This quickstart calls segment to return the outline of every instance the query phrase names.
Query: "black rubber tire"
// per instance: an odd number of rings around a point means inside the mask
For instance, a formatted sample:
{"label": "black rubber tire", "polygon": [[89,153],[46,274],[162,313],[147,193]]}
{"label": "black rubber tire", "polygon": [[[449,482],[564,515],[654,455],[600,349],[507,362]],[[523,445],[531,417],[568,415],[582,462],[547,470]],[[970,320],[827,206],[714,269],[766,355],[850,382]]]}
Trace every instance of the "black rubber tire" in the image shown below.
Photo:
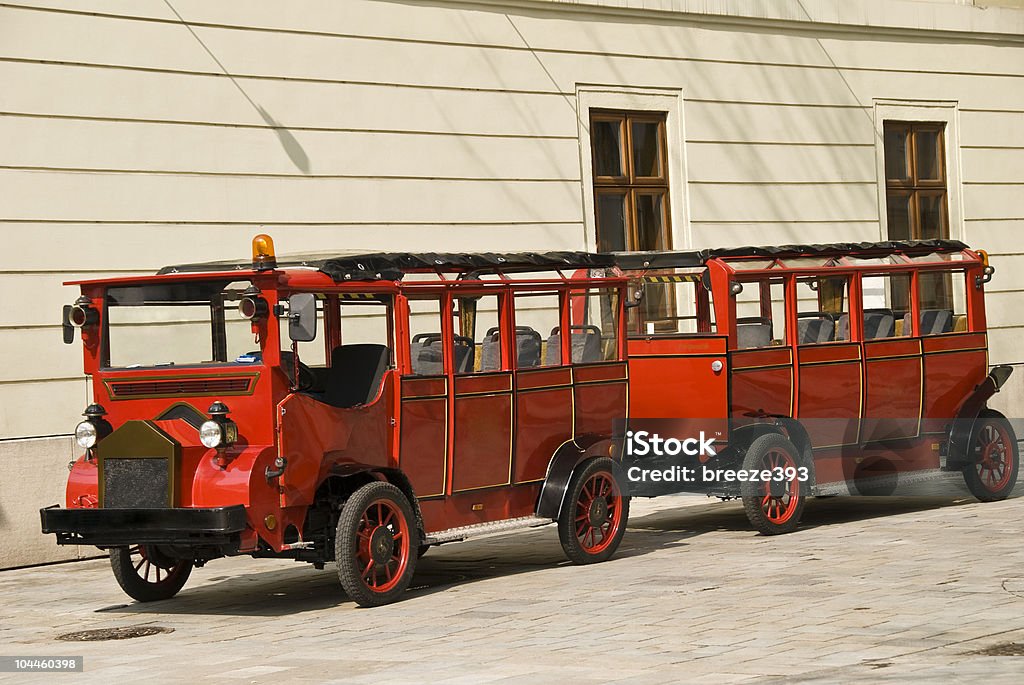
{"label": "black rubber tire", "polygon": [[[801,516],[811,489],[811,480],[793,483],[798,489],[793,508],[786,507],[787,515],[784,521],[773,519],[764,509],[764,482],[741,482],[741,494],[745,513],[752,526],[760,533],[766,535],[777,535],[792,532],[799,526]],[[797,468],[804,467],[810,468],[795,445],[781,434],[769,433],[754,440],[748,449],[743,460],[742,469],[746,471],[760,471],[765,468],[764,459],[769,453],[783,451],[787,453]]]}
{"label": "black rubber tire", "polygon": [[[963,473],[966,485],[971,492],[980,502],[991,502],[1006,499],[1014,489],[1018,477],[1019,465],[1019,453],[1015,433],[1011,424],[1000,412],[987,409],[980,413],[972,432],[969,450],[970,464],[964,468]],[[982,458],[982,442],[986,433],[990,435],[992,430],[999,434],[1001,438],[1007,442],[1005,456],[1009,473],[1007,478],[995,488],[985,483],[980,474],[980,464],[976,462]]]}
{"label": "black rubber tire", "polygon": [[417,553],[417,558],[421,558],[426,555],[429,550],[431,549],[431,545],[425,545],[421,544],[418,548]]}
{"label": "black rubber tire", "polygon": [[[109,550],[110,561],[114,577],[124,592],[139,602],[149,602],[170,599],[180,591],[187,581],[194,566],[192,560],[177,560],[166,557],[151,547],[116,547]],[[147,580],[151,572],[154,579],[160,574],[160,581]]]}
{"label": "black rubber tire", "polygon": [[[419,533],[411,505],[405,495],[394,485],[379,480],[361,487],[350,496],[343,506],[336,530],[335,545],[335,555],[339,579],[348,596],[360,606],[368,607],[385,605],[398,600],[408,587],[413,577],[418,559]],[[364,566],[359,562],[360,546],[358,538],[363,515],[371,505],[381,500],[388,501],[404,520],[404,548],[405,559],[404,566],[399,562],[399,581],[383,591],[371,588],[363,579]]]}
{"label": "black rubber tire", "polygon": [[[630,499],[628,495],[622,494],[627,490],[617,477],[614,462],[608,458],[597,458],[583,463],[576,468],[568,485],[563,507],[557,522],[558,534],[563,551],[572,563],[580,565],[602,562],[610,558],[616,551],[626,530],[628,520]],[[617,522],[612,519],[607,541],[603,538],[600,544],[590,546],[600,548],[595,551],[588,550],[581,542],[577,533],[577,511],[584,488],[590,479],[599,474],[610,479],[619,494],[610,497],[619,508]],[[603,500],[607,503],[609,496]],[[588,521],[586,525],[593,525]]]}

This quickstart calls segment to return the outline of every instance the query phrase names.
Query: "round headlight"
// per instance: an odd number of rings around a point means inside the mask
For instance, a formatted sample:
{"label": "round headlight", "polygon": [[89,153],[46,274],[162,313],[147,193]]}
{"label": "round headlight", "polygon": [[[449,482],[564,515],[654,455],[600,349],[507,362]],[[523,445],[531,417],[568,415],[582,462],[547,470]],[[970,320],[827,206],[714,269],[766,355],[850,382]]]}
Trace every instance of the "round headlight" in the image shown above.
{"label": "round headlight", "polygon": [[223,440],[223,432],[220,424],[214,421],[205,421],[200,428],[200,439],[203,445],[208,448],[215,448],[222,444]]}
{"label": "round headlight", "polygon": [[75,439],[79,446],[84,449],[90,449],[97,443],[97,430],[94,424],[89,421],[82,421],[76,426],[75,433]]}

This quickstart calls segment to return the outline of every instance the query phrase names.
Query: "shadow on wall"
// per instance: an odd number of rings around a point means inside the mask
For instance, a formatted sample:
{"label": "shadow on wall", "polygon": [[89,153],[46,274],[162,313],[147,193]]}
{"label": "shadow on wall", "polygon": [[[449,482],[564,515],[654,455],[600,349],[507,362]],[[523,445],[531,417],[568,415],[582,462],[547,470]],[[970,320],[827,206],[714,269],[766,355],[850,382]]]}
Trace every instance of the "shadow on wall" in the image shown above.
{"label": "shadow on wall", "polygon": [[218,57],[185,20],[169,0],[163,0],[167,6],[189,32],[195,40],[223,72],[239,92],[259,114],[266,124],[271,127],[277,136],[284,150],[294,165],[304,174],[309,174],[311,167],[309,157],[292,133],[253,100]]}
{"label": "shadow on wall", "polygon": [[261,106],[253,103],[258,112],[267,125],[272,128],[284,150],[294,165],[304,174],[309,174],[311,170],[309,157],[292,133],[275,119]]}

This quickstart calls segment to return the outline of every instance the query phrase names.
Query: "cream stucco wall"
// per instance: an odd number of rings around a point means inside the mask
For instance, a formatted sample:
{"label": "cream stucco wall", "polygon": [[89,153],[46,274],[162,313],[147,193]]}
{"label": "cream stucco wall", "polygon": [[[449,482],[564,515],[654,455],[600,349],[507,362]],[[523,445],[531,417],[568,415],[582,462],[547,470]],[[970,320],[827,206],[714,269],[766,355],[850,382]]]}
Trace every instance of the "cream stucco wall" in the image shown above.
{"label": "cream stucco wall", "polygon": [[[34,503],[60,499],[68,441],[22,440],[69,433],[88,398],[78,347],[59,344],[58,308],[76,295],[63,279],[153,271],[165,263],[246,256],[252,234],[269,230],[283,252],[385,248],[473,250],[566,249],[593,247],[584,173],[586,92],[639,93],[653,101],[671,101],[678,114],[678,164],[672,171],[676,244],[694,246],[877,239],[880,233],[875,109],[880,101],[951,108],[958,144],[948,152],[962,182],[955,224],[963,240],[990,250],[998,272],[989,289],[992,362],[1021,362],[1024,255],[1014,240],[1024,226],[1024,11],[947,2],[796,0],[522,0],[515,2],[330,1],[209,3],[201,0],[16,0],[0,8],[0,289],[7,295],[0,330],[0,356],[18,361],[0,368],[0,458],[6,473],[30,472],[17,492],[33,495],[11,504],[9,488],[0,491],[5,528],[38,537]],[[56,546],[34,543],[1,549],[0,566],[59,558]],[[1024,391],[1001,399],[1012,412],[1024,411]]]}

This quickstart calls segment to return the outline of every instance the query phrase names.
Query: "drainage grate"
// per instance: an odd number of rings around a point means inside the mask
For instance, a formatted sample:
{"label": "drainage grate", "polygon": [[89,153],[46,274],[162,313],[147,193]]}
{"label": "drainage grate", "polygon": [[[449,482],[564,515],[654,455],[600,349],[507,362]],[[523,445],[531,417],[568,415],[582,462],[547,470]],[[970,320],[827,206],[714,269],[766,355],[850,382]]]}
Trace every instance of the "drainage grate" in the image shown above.
{"label": "drainage grate", "polygon": [[173,628],[154,626],[131,626],[81,631],[64,634],[57,636],[57,640],[73,642],[84,641],[101,641],[129,639],[173,632]]}
{"label": "drainage grate", "polygon": [[973,652],[973,654],[987,656],[1010,657],[1024,657],[1024,643],[1012,643],[1004,643]]}

